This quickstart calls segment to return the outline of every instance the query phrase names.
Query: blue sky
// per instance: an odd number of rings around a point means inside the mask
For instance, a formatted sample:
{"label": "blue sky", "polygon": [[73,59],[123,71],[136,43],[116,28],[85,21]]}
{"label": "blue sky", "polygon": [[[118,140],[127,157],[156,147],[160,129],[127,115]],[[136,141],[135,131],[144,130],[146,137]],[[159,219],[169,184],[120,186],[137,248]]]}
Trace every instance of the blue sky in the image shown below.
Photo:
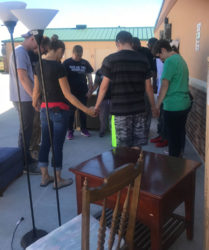
{"label": "blue sky", "polygon": [[[51,22],[48,27],[74,27],[78,24],[85,24],[89,27],[109,27],[124,26],[128,27],[137,26],[154,26],[156,20],[163,0],[26,0],[27,6],[26,8],[43,8],[58,9],[59,11],[58,13]],[[14,36],[19,36],[23,33],[27,31],[27,28],[19,22],[16,26]],[[0,25],[0,40],[6,39],[10,38],[6,28]],[[0,0],[0,2],[6,2],[1,0]]]}

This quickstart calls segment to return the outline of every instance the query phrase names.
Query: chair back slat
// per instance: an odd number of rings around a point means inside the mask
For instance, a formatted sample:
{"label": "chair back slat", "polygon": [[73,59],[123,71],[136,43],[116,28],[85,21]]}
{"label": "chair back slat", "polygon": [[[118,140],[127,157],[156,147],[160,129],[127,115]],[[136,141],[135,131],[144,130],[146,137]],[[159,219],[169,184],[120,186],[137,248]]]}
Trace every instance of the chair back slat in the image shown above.
{"label": "chair back slat", "polygon": [[139,196],[140,187],[141,181],[141,175],[137,175],[139,176],[135,179],[133,192],[132,194],[130,208],[129,216],[127,229],[125,238],[126,242],[129,247],[128,249],[131,250],[134,248],[133,239],[134,241],[134,235],[136,220],[136,215],[138,206]]}
{"label": "chair back slat", "polygon": [[88,188],[88,184],[87,179],[86,177],[83,184],[82,195],[82,234],[81,241],[82,250],[89,250],[89,235],[90,217],[90,202]]}
{"label": "chair back slat", "polygon": [[127,217],[128,211],[128,207],[130,198],[131,184],[129,184],[127,193],[126,198],[124,203],[122,212],[119,226],[118,237],[117,250],[121,248],[120,247],[121,240],[123,236],[125,229],[125,225]]}
{"label": "chair back slat", "polygon": [[113,213],[111,226],[109,239],[108,244],[108,250],[111,250],[115,239],[115,235],[117,230],[118,217],[119,213],[119,204],[121,195],[121,191],[119,191],[117,195],[117,198],[115,207]]}
{"label": "chair back slat", "polygon": [[104,248],[105,239],[106,225],[106,199],[104,199],[103,204],[102,215],[100,219],[100,225],[98,235],[98,239],[97,250],[103,250]]}

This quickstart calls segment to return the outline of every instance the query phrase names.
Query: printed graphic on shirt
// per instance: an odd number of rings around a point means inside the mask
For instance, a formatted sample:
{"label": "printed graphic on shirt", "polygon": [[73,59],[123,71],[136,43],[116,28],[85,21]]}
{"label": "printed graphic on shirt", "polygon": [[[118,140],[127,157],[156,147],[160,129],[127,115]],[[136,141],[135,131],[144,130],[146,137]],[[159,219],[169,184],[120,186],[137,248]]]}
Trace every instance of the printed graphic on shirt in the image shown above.
{"label": "printed graphic on shirt", "polygon": [[78,66],[70,65],[69,67],[71,71],[81,74],[84,74],[86,71],[86,67],[84,66]]}

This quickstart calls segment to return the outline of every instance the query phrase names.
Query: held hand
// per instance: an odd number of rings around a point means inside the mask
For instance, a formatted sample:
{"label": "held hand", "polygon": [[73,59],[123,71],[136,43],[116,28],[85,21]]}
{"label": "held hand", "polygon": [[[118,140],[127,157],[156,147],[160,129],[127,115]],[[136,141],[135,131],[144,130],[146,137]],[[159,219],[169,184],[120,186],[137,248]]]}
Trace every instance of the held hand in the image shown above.
{"label": "held hand", "polygon": [[98,116],[100,111],[100,109],[95,107],[94,107],[96,115]]}
{"label": "held hand", "polygon": [[93,107],[89,107],[88,109],[88,113],[87,114],[92,117],[96,117],[97,115],[95,111],[95,108]]}
{"label": "held hand", "polygon": [[33,108],[38,112],[40,112],[40,106],[36,106],[36,107]]}
{"label": "held hand", "polygon": [[40,112],[41,106],[41,105],[40,101],[36,101],[38,102],[33,102],[32,105],[36,111]]}
{"label": "held hand", "polygon": [[159,111],[160,110],[155,107],[153,107],[152,110],[152,115],[154,118],[158,118],[160,113]]}

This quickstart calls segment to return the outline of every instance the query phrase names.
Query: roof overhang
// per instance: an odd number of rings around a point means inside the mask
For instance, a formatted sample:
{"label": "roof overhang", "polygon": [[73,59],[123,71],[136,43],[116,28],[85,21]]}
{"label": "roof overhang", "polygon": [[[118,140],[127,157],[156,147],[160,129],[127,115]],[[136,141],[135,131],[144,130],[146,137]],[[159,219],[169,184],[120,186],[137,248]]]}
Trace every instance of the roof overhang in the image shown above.
{"label": "roof overhang", "polygon": [[167,16],[171,10],[178,0],[163,0],[158,16],[158,17],[155,24],[154,31],[156,31],[164,21],[165,17],[167,17]]}

